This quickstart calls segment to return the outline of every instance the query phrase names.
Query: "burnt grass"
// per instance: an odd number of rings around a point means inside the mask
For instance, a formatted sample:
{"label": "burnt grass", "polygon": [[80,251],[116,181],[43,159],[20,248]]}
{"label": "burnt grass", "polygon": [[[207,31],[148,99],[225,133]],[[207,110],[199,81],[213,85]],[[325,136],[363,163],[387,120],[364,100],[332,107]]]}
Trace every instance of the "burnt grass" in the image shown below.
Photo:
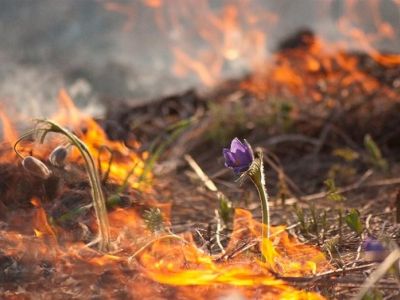
{"label": "burnt grass", "polygon": [[[208,190],[186,162],[184,155],[189,154],[232,203],[234,207],[249,209],[255,218],[261,219],[261,211],[256,192],[248,182],[239,186],[230,170],[224,167],[221,147],[227,147],[233,137],[245,138],[253,145],[264,149],[267,186],[271,199],[272,225],[287,225],[290,233],[304,242],[315,245],[325,252],[335,271],[330,275],[301,280],[286,279],[293,285],[320,292],[329,299],[344,299],[356,294],[361,285],[377,265],[365,260],[360,249],[366,235],[400,244],[400,117],[400,68],[379,65],[365,54],[351,53],[358,61],[358,69],[376,78],[381,85],[377,89],[365,90],[360,81],[342,87],[339,80],[334,88],[318,91],[323,96],[316,101],[312,97],[314,86],[311,79],[301,95],[276,85],[272,86],[271,93],[256,93],[243,87],[243,82],[251,82],[251,76],[223,83],[213,90],[202,94],[192,90],[139,105],[126,104],[116,108],[110,107],[104,119],[98,121],[106,131],[110,139],[128,141],[137,138],[142,144],[142,149],[154,154],[158,148],[161,154],[153,168],[155,193],[152,197],[161,203],[172,203],[170,226],[173,233],[191,231],[199,247],[214,254],[220,251],[215,239],[217,224],[218,199],[215,193]],[[26,223],[14,218],[31,216],[34,209],[27,199],[40,198],[45,211],[56,224],[69,233],[68,240],[90,242],[94,236],[92,211],[76,211],[80,207],[90,203],[90,190],[84,171],[79,166],[72,166],[68,172],[53,169],[53,176],[45,181],[27,175],[19,164],[0,164],[1,230],[26,230]],[[53,276],[54,269],[50,262],[36,262],[30,274],[26,269],[32,262],[21,265],[17,258],[0,253],[0,284],[13,290],[27,282],[39,281],[45,285],[46,279]],[[114,203],[109,203],[109,211],[119,207],[134,207],[141,215],[152,206],[141,192],[127,188]],[[400,297],[399,282],[393,274],[388,274],[375,285],[374,293],[380,293],[386,300]],[[347,226],[339,214],[347,215],[353,208],[358,210],[363,229],[362,237]],[[369,133],[387,164],[384,168],[363,141]],[[112,284],[112,271],[106,271],[96,278],[98,286]],[[105,179],[103,188],[107,196],[113,195],[119,187]],[[228,221],[221,235],[223,245],[227,244],[233,226]],[[290,57],[290,43],[279,49],[296,62],[296,56]],[[324,81],[324,71],[317,74],[302,74]],[[329,190],[325,182],[329,177],[338,188]],[[122,288],[115,297],[129,297]],[[164,287],[170,293],[174,293],[173,289]],[[339,195],[340,200],[334,200],[334,195]],[[332,83],[321,83],[329,87]]]}

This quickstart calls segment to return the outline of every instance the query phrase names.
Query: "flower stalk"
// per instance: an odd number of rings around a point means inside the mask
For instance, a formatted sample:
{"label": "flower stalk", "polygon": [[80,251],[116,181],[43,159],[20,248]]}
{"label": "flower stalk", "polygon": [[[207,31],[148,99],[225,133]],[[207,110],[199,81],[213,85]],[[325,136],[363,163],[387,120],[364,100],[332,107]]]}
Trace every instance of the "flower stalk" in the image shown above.
{"label": "flower stalk", "polygon": [[95,165],[94,160],[85,144],[75,135],[53,121],[47,120],[38,120],[38,127],[33,131],[29,132],[21,137],[14,145],[14,149],[18,156],[23,157],[18,151],[16,147],[22,139],[33,133],[37,133],[40,138],[40,142],[42,143],[47,133],[52,132],[61,134],[68,138],[69,142],[77,148],[84,159],[85,167],[89,177],[89,181],[91,189],[91,193],[99,230],[99,251],[106,251],[110,250],[110,244],[111,242],[109,224],[105,198],[101,187],[101,183],[98,171]]}
{"label": "flower stalk", "polygon": [[268,194],[265,185],[265,179],[263,161],[263,154],[261,149],[258,149],[255,154],[255,158],[253,162],[248,171],[244,174],[249,176],[252,182],[253,182],[257,189],[261,203],[262,211],[262,224],[263,222],[262,231],[262,238],[270,239],[270,215],[268,199]]}

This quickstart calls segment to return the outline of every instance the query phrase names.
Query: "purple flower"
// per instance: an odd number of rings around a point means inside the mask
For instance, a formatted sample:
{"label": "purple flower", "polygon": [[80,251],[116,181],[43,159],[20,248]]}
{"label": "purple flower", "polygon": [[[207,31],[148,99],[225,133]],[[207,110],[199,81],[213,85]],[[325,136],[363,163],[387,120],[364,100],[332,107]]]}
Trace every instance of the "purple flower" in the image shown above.
{"label": "purple flower", "polygon": [[224,148],[223,153],[225,160],[225,166],[233,169],[235,174],[239,174],[244,172],[248,170],[254,159],[253,151],[250,146],[245,139],[243,143],[237,138],[234,138],[231,143],[230,149]]}
{"label": "purple flower", "polygon": [[384,246],[382,244],[379,240],[368,237],[367,237],[365,241],[363,243],[363,248],[365,252],[364,254],[364,258],[368,261],[383,261],[387,255],[388,253]]}
{"label": "purple flower", "polygon": [[385,249],[381,242],[375,239],[369,237],[364,241],[363,246],[365,251],[385,251]]}

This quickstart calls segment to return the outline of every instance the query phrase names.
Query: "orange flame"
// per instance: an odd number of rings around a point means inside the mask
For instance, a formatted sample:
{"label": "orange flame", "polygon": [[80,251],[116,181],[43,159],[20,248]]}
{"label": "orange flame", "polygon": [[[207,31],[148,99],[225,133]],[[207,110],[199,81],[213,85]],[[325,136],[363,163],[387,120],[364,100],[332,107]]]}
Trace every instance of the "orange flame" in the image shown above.
{"label": "orange flame", "polygon": [[0,119],[2,123],[3,131],[3,141],[6,142],[12,143],[18,139],[18,134],[11,121],[7,115],[0,109]]}
{"label": "orange flame", "polygon": [[[238,287],[255,287],[266,286],[271,287],[275,294],[283,299],[291,294],[294,299],[304,299],[306,293],[296,293],[294,289],[282,280],[276,279],[269,269],[284,276],[302,276],[311,275],[329,268],[329,264],[322,253],[313,247],[304,245],[289,237],[282,227],[272,228],[273,240],[264,242],[262,250],[267,260],[266,264],[258,259],[257,255],[249,253],[241,253],[233,259],[222,263],[217,263],[213,261],[212,257],[200,251],[195,245],[190,236],[186,236],[187,243],[164,241],[160,241],[154,244],[151,249],[141,256],[140,261],[145,267],[146,272],[152,279],[162,283],[178,286],[203,285],[212,286],[216,284],[227,284]],[[235,216],[234,230],[228,247],[227,252],[234,250],[241,241],[255,239],[260,236],[262,224],[252,219],[250,212],[237,208]],[[309,299],[323,299],[317,294],[308,294]]]}
{"label": "orange flame", "polygon": [[34,198],[31,200],[31,204],[37,209],[35,217],[33,223],[35,235],[38,237],[51,236],[53,241],[56,241],[56,234],[54,230],[48,221],[47,215],[41,204],[40,200],[38,198]]}
{"label": "orange flame", "polygon": [[12,161],[14,161],[16,156],[14,152],[15,151],[10,151],[12,147],[14,142],[18,139],[18,134],[15,128],[14,128],[10,119],[0,108],[0,121],[2,125],[3,133],[3,140],[1,144],[0,145],[0,163],[4,163]]}
{"label": "orange flame", "polygon": [[[88,147],[95,159],[99,157],[101,171],[105,172],[109,167],[109,178],[117,183],[121,184],[126,180],[131,187],[138,188],[144,185],[136,180],[143,174],[144,166],[144,161],[147,157],[147,153],[138,154],[136,150],[129,148],[119,141],[113,141],[109,140],[106,134],[99,124],[89,116],[85,115],[77,109],[67,91],[63,89],[59,92],[60,112],[53,118],[58,122],[70,128],[73,128],[76,133]],[[78,151],[72,151],[72,159],[77,160],[81,160]],[[136,140],[129,144],[137,149],[141,146]],[[145,179],[148,180],[152,177],[148,173]],[[110,165],[110,155],[112,155],[113,159]]]}
{"label": "orange flame", "polygon": [[[282,280],[276,278],[275,273],[285,276],[306,276],[325,270],[330,267],[323,254],[313,247],[303,245],[286,233],[283,227],[271,228],[272,240],[261,243],[259,249],[250,249],[244,252],[239,252],[228,260],[211,256],[201,251],[196,245],[191,235],[187,233],[173,239],[151,233],[138,213],[132,209],[116,209],[109,214],[112,234],[117,251],[105,255],[96,252],[78,242],[72,242],[69,233],[51,224],[39,198],[35,197],[30,200],[34,207],[32,225],[36,240],[30,240],[28,234],[17,237],[10,232],[2,233],[4,237],[18,239],[18,249],[7,251],[16,255],[26,247],[34,245],[35,251],[32,255],[32,259],[45,258],[57,264],[61,260],[65,262],[69,269],[81,268],[73,263],[77,261],[96,273],[106,269],[115,271],[122,264],[134,271],[139,263],[145,277],[159,283],[177,287],[181,295],[190,295],[188,287],[204,288],[192,299],[207,299],[205,291],[211,291],[217,298],[229,291],[236,292],[252,299],[262,289],[265,299],[273,297],[283,299],[323,299],[320,295],[295,289]],[[144,162],[137,152],[116,141],[110,141],[100,126],[91,118],[82,114],[73,104],[73,102],[65,90],[61,90],[59,97],[62,104],[60,112],[56,117],[59,122],[72,129],[88,146],[92,154],[99,156],[104,144],[115,154],[110,170],[110,178],[121,184],[130,168],[140,168],[133,173],[138,176],[143,169]],[[233,253],[242,240],[256,243],[261,233],[261,224],[253,219],[249,211],[236,209],[233,233],[226,249],[227,253]],[[160,207],[168,225],[171,206],[158,204],[149,198],[149,204]],[[136,290],[135,281],[123,279],[123,275],[118,275],[121,281],[131,288]],[[39,147],[49,148],[48,152],[52,150],[55,142],[51,139]],[[108,158],[99,157],[102,168],[108,166]],[[80,157],[73,151],[71,159],[80,164]],[[265,263],[259,259],[260,252],[268,259]],[[138,183],[133,179],[130,187],[138,187]],[[135,252],[137,263],[129,257]],[[154,289],[142,293],[151,293]]]}

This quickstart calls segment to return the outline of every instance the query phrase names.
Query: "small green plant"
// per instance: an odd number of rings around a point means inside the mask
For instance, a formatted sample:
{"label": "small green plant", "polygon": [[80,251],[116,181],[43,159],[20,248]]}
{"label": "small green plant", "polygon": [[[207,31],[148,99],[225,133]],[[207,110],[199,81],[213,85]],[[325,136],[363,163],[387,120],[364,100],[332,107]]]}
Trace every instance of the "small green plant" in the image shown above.
{"label": "small green plant", "polygon": [[330,178],[329,178],[324,181],[325,186],[327,190],[327,194],[326,196],[328,200],[339,202],[343,202],[345,199],[345,197],[338,192],[334,179]]}
{"label": "small green plant", "polygon": [[60,224],[67,222],[68,222],[77,218],[87,212],[92,206],[93,205],[84,205],[86,206],[81,206],[74,208],[71,209],[67,212],[63,214],[59,217],[55,219],[54,218],[55,223]]}
{"label": "small green plant", "polygon": [[359,211],[355,209],[352,209],[344,218],[346,223],[352,231],[356,233],[357,235],[361,236],[362,233],[364,229],[363,225],[361,220]]}
{"label": "small green plant", "polygon": [[148,229],[152,232],[159,232],[164,231],[164,221],[161,210],[158,208],[150,208],[144,212],[143,217],[145,223]]}
{"label": "small green plant", "polygon": [[334,253],[338,254],[338,249],[337,249],[340,242],[340,237],[336,236],[334,237],[324,241],[323,248],[328,254],[332,257]]}
{"label": "small green plant", "polygon": [[300,224],[299,228],[303,235],[308,235],[309,233],[309,225],[305,215],[305,210],[304,208],[300,208],[296,205],[295,204],[294,209],[295,213],[297,218],[297,220]]}
{"label": "small green plant", "polygon": [[283,171],[280,171],[278,174],[278,196],[281,201],[282,208],[283,207],[285,207],[287,198],[290,197],[290,192],[285,179]]}
{"label": "small green plant", "polygon": [[313,237],[311,236],[317,237],[318,240],[324,240],[324,234],[327,230],[329,226],[327,219],[327,210],[318,210],[314,205],[310,205],[309,209],[303,208],[299,208],[295,205],[295,213],[297,217],[297,220],[300,224],[299,228],[302,234],[306,237]]}
{"label": "small green plant", "polygon": [[364,138],[364,146],[368,153],[367,161],[373,166],[378,169],[383,171],[387,171],[388,169],[388,164],[386,160],[383,157],[380,149],[376,143],[368,133]]}
{"label": "small green plant", "polygon": [[333,163],[328,172],[327,177],[333,179],[337,182],[340,182],[341,184],[350,182],[354,177],[357,173],[354,162],[359,159],[359,153],[349,148],[336,148],[332,153],[335,157],[340,159],[340,162]]}
{"label": "small green plant", "polygon": [[233,218],[234,209],[232,203],[226,196],[221,193],[218,193],[219,205],[218,214],[219,216],[225,224],[227,224],[231,222]]}
{"label": "small green plant", "polygon": [[351,182],[356,174],[357,174],[357,170],[353,167],[347,164],[337,163],[333,163],[328,172],[327,177],[333,179],[337,182],[343,183],[347,183]]}
{"label": "small green plant", "polygon": [[311,204],[310,207],[310,211],[311,217],[310,222],[311,220],[311,228],[314,233],[318,236],[319,236],[320,228],[319,219],[319,215],[316,208],[314,204]]}
{"label": "small green plant", "polygon": [[241,102],[236,102],[229,106],[217,103],[209,103],[209,109],[210,119],[209,130],[207,130],[207,137],[211,140],[219,143],[222,145],[228,142],[230,138],[236,134],[241,134],[245,132],[246,124],[245,124],[247,119],[246,114],[246,110]]}
{"label": "small green plant", "polygon": [[280,125],[284,132],[288,131],[292,126],[293,122],[291,115],[291,113],[293,110],[293,104],[283,100],[281,99],[274,102],[272,102],[272,108],[273,112],[272,117],[274,123]]}
{"label": "small green plant", "polygon": [[349,148],[337,148],[333,151],[333,155],[341,158],[347,162],[351,162],[356,160],[361,156],[357,152]]}
{"label": "small green plant", "polygon": [[[188,118],[190,119],[185,119],[178,122],[170,126],[167,130],[170,133],[166,139],[162,141],[162,136],[157,137],[151,146],[149,150],[150,158],[146,161],[143,172],[138,180],[140,182],[144,180],[152,169],[157,161],[167,148],[170,145],[192,124],[194,120],[193,118]],[[128,175],[126,182],[133,173],[134,169]]]}

